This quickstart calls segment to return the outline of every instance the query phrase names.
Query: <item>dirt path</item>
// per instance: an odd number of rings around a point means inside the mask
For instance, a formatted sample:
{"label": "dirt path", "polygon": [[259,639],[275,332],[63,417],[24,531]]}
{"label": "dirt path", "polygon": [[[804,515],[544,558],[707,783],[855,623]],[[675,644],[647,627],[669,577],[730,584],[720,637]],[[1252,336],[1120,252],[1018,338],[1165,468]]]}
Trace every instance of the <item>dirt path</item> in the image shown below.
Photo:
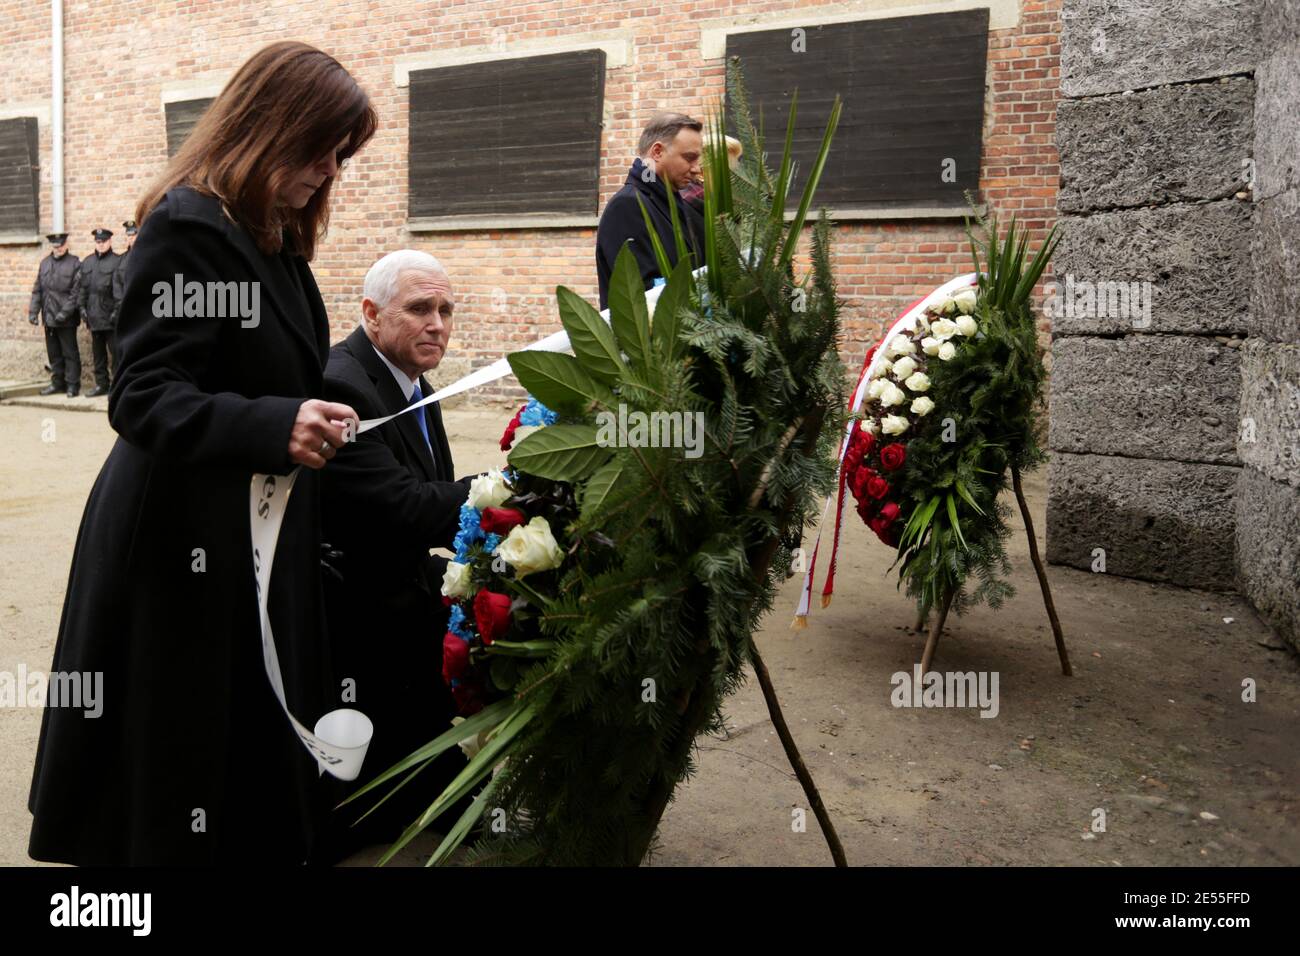
{"label": "dirt path", "polygon": [[[890,705],[891,675],[918,661],[923,639],[909,631],[912,607],[883,573],[891,554],[862,527],[849,527],[832,606],[816,610],[806,631],[788,630],[799,581],[788,582],[759,641],[792,728],[836,821],[851,864],[1295,865],[1300,862],[1300,667],[1237,596],[1177,589],[1058,568],[1049,572],[1077,676],[1062,678],[1022,534],[1012,542],[1017,596],[997,615],[984,609],[951,621],[934,664],[938,670],[998,672],[999,713],[988,720],[973,709],[898,709]],[[101,414],[0,405],[0,428],[6,451],[0,466],[0,671],[49,668],[75,534],[87,494],[114,437]],[[726,706],[730,737],[701,741],[698,771],[666,815],[654,864],[826,864],[829,857],[809,811],[806,832],[793,832],[791,812],[806,805],[769,722],[756,682],[751,680]],[[0,708],[0,865],[28,865],[26,800],[40,716],[37,710]],[[445,415],[460,472],[501,464],[495,442],[510,412],[450,409]],[[1041,536],[1045,490],[1040,473],[1026,487]],[[1257,684],[1257,703],[1242,702],[1242,681]],[[1106,832],[1090,832],[1096,809],[1105,810]]]}

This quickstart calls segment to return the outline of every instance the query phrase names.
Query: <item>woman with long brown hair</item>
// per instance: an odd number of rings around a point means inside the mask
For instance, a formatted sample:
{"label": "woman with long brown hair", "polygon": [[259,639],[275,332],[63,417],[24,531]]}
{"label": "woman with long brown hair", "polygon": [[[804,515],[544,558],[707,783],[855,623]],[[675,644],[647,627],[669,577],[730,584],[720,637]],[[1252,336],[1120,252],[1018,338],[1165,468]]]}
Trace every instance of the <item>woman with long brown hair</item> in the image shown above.
{"label": "woman with long brown hair", "polygon": [[276,699],[264,670],[249,524],[249,483],[253,473],[282,474],[306,465],[290,497],[274,561],[269,608],[288,706],[306,724],[338,704],[326,658],[319,572],[320,535],[316,475],[342,442],[352,408],[320,400],[329,342],[326,311],[308,263],[327,224],[331,190],[340,166],[372,137],[378,120],[367,96],[336,59],[301,42],[278,42],[257,52],[238,70],[137,209],[140,230],[128,264],[119,324],[121,366],[108,403],[110,423],[119,436],[89,495],[73,558],[51,675],[78,675],[100,689],[98,711],[46,706],[29,802],[34,818],[29,853],[35,859],[81,864],[302,863],[312,855],[326,808],[315,761],[302,746]]}

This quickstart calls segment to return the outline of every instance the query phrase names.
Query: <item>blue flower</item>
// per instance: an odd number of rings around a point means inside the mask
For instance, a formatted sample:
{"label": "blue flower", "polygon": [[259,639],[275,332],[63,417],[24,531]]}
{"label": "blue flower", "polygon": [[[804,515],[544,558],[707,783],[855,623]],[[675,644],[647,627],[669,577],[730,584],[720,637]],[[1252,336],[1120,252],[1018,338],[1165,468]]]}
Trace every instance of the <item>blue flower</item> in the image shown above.
{"label": "blue flower", "polygon": [[480,511],[467,503],[461,506],[459,517],[459,530],[453,542],[457,562],[462,563],[470,563],[469,554],[469,547],[484,537],[484,533],[480,527]]}
{"label": "blue flower", "polygon": [[520,417],[520,425],[538,427],[554,424],[558,419],[558,414],[545,406],[530,396],[527,404]]}
{"label": "blue flower", "polygon": [[495,533],[490,533],[485,536],[483,546],[484,551],[489,554],[494,554],[502,539],[500,535]]}
{"label": "blue flower", "polygon": [[472,637],[472,632],[469,627],[462,606],[458,603],[451,606],[448,625],[448,631],[467,641]]}

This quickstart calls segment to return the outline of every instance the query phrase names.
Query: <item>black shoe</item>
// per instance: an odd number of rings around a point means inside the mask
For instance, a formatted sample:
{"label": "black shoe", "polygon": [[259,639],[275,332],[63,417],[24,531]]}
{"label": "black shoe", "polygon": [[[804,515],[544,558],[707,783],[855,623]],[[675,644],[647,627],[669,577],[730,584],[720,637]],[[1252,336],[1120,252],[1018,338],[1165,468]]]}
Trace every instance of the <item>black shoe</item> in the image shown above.
{"label": "black shoe", "polygon": [[78,397],[79,393],[79,389],[69,388],[66,393],[68,398],[73,398]]}
{"label": "black shoe", "polygon": [[109,390],[107,387],[97,385],[86,393],[86,398],[92,398],[108,394]]}
{"label": "black shoe", "polygon": [[44,396],[52,395],[53,394],[64,391],[64,387],[51,384],[42,389],[39,393],[39,395]]}

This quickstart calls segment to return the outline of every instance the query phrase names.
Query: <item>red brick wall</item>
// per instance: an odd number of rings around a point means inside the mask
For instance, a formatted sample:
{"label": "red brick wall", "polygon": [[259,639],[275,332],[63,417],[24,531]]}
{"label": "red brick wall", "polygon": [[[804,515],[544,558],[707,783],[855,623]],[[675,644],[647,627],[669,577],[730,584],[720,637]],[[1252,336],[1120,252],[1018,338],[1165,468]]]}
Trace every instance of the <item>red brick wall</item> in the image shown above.
{"label": "red brick wall", "polygon": [[[65,222],[77,255],[92,251],[89,229],[103,222],[116,230],[166,159],[161,90],[170,83],[225,79],[253,50],[277,38],[298,38],[320,46],[338,57],[372,95],[381,118],[380,131],[339,182],[331,230],[314,265],[337,339],[353,328],[363,273],[380,254],[405,246],[429,250],[448,266],[459,300],[450,357],[481,364],[559,327],[552,299],[557,283],[595,299],[594,229],[412,233],[406,232],[406,88],[394,84],[393,64],[399,56],[487,44],[503,36],[508,50],[519,41],[633,30],[635,54],[627,66],[607,70],[601,189],[602,206],[625,176],[641,126],[655,109],[674,108],[704,116],[722,92],[723,61],[701,59],[699,21],[745,14],[795,15],[787,0],[711,0],[672,6],[563,0],[413,3],[402,0],[319,0],[315,2],[147,2],[143,0],[70,0],[65,5]],[[1060,0],[1021,0],[1018,26],[991,33],[981,189],[985,201],[1000,214],[1014,213],[1041,233],[1054,222],[1058,173],[1054,136],[1058,75]],[[838,285],[846,301],[844,354],[854,366],[886,320],[912,299],[970,266],[960,221],[849,222],[836,230]],[[0,0],[0,109],[50,100],[48,4]],[[38,339],[40,332],[21,321],[42,248],[0,245],[0,338]],[[43,231],[51,221],[49,126],[40,129]],[[844,12],[876,5],[839,3],[829,5]],[[810,17],[821,2],[799,5]],[[481,393],[484,398],[506,394],[495,388]]]}

